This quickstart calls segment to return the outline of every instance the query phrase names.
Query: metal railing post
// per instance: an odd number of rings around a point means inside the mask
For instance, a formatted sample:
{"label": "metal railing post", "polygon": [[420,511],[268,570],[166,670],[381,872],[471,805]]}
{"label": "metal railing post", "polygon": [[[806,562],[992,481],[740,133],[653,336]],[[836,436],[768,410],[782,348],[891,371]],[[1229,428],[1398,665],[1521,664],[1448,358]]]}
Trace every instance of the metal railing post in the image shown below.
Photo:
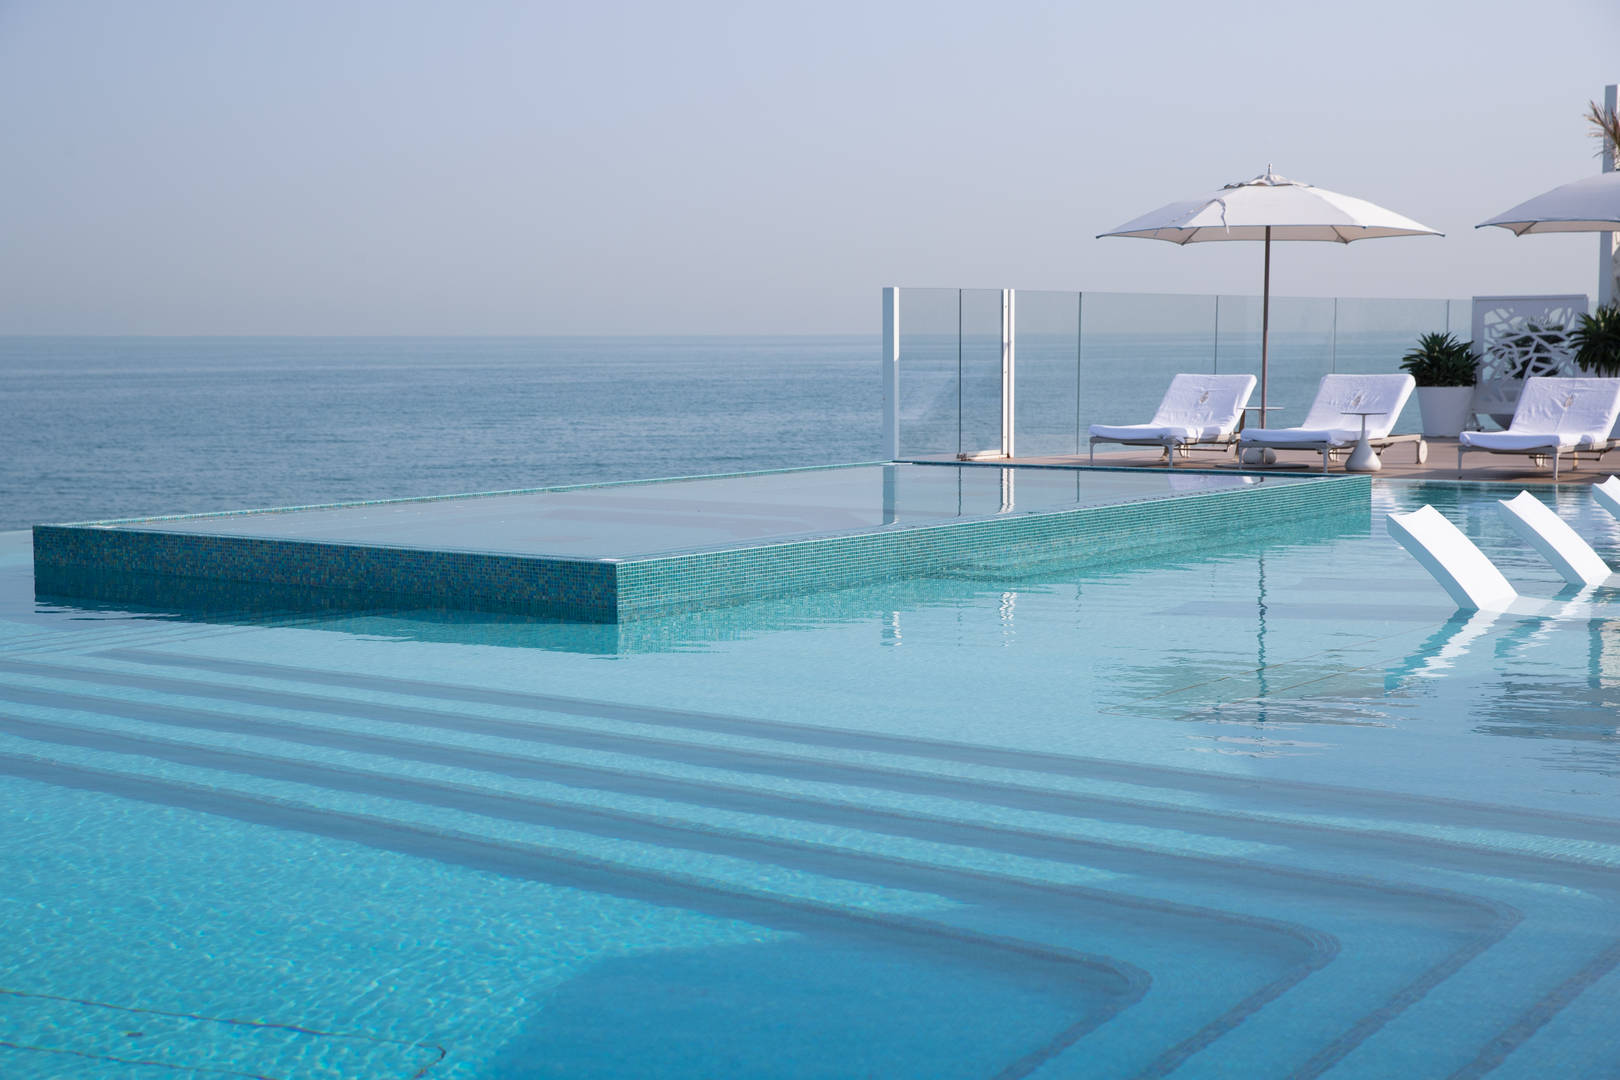
{"label": "metal railing post", "polygon": [[1001,456],[1009,458],[1015,456],[1015,403],[1016,383],[1015,360],[1015,290],[1003,289],[1001,296]]}
{"label": "metal railing post", "polygon": [[898,460],[900,456],[899,401],[899,288],[885,286],[882,290],[882,345],[883,457],[890,461]]}
{"label": "metal railing post", "polygon": [[[1616,293],[1617,281],[1620,277],[1620,253],[1616,246],[1616,237],[1620,235],[1614,232],[1603,232],[1598,234],[1600,251],[1599,282],[1597,301],[1599,307],[1611,306],[1620,300]],[[1602,172],[1607,173],[1615,171],[1620,165],[1616,159],[1616,148],[1605,138],[1602,159]],[[1620,84],[1610,84],[1605,89],[1605,108],[1609,117],[1615,117],[1617,108],[1617,93],[1620,89]]]}

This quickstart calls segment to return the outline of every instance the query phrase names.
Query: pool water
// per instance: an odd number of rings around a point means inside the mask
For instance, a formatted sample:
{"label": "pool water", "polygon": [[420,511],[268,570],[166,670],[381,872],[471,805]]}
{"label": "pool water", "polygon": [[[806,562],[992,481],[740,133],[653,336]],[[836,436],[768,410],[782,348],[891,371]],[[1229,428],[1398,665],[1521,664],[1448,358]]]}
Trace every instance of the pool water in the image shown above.
{"label": "pool water", "polygon": [[[970,570],[610,627],[404,610],[320,617],[221,612],[190,618],[35,603],[26,533],[0,536],[0,1075],[11,1077],[1001,1077],[1612,1076],[1620,1056],[1620,595],[1614,620],[1467,619],[1384,532],[1383,514],[1431,502],[1466,529],[1526,595],[1569,595],[1490,507],[1513,490],[1378,483],[1370,532],[1258,536],[1243,547],[1109,569]],[[1620,554],[1620,526],[1573,489],[1556,506],[1613,563]]]}
{"label": "pool water", "polygon": [[453,550],[470,549],[527,554],[619,559],[689,551],[721,550],[752,544],[1044,512],[1256,487],[1311,483],[1310,478],[1188,472],[924,464],[846,466],[411,500],[141,519],[129,524],[143,531],[195,533]]}

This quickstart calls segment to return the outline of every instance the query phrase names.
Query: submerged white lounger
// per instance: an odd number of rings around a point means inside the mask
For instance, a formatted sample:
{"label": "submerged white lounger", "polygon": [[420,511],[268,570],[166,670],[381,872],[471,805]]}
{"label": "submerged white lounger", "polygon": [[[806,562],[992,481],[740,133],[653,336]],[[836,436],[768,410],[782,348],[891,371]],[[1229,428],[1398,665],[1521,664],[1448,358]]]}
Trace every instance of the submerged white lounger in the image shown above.
{"label": "submerged white lounger", "polygon": [[1595,550],[1549,507],[1527,491],[1522,491],[1513,500],[1498,500],[1499,506],[1516,533],[1553,565],[1568,583],[1581,586],[1593,586],[1612,582],[1613,572]]}
{"label": "submerged white lounger", "polygon": [[1365,428],[1370,446],[1379,451],[1397,442],[1416,442],[1416,462],[1425,462],[1428,449],[1419,434],[1391,435],[1391,431],[1416,383],[1409,374],[1330,374],[1323,377],[1316,396],[1303,423],[1298,427],[1249,429],[1240,437],[1240,453],[1251,447],[1318,450],[1322,453],[1323,471],[1327,471],[1331,453],[1353,447],[1361,440],[1362,420],[1359,411],[1377,410],[1366,418]]}
{"label": "submerged white lounger", "polygon": [[1616,605],[1521,598],[1499,570],[1459,529],[1431,506],[1426,505],[1408,514],[1391,513],[1386,520],[1388,531],[1443,586],[1461,610],[1555,619],[1613,617]]}
{"label": "submerged white lounger", "polygon": [[1594,378],[1532,377],[1526,383],[1508,430],[1499,432],[1464,432],[1459,436],[1458,467],[1461,472],[1463,454],[1469,450],[1482,450],[1493,453],[1526,455],[1535,459],[1552,457],[1554,481],[1558,477],[1561,455],[1573,454],[1578,465],[1578,453],[1585,450],[1599,456],[1618,445],[1609,437],[1620,414],[1620,378]]}
{"label": "submerged white lounger", "polygon": [[1613,517],[1620,518],[1620,478],[1612,475],[1604,481],[1593,486],[1592,490],[1595,498]]}
{"label": "submerged white lounger", "polygon": [[1233,444],[1244,408],[1256,384],[1255,375],[1176,374],[1173,379],[1151,422],[1147,424],[1115,426],[1090,425],[1090,460],[1094,462],[1095,447],[1098,442],[1164,446],[1167,465],[1172,464],[1175,452],[1197,446],[1215,446],[1223,449]]}
{"label": "submerged white lounger", "polygon": [[1425,567],[1447,591],[1460,608],[1467,610],[1505,611],[1517,597],[1516,591],[1490,560],[1451,522],[1431,506],[1425,505],[1417,510],[1403,514],[1391,513],[1387,519],[1387,528],[1391,536]]}

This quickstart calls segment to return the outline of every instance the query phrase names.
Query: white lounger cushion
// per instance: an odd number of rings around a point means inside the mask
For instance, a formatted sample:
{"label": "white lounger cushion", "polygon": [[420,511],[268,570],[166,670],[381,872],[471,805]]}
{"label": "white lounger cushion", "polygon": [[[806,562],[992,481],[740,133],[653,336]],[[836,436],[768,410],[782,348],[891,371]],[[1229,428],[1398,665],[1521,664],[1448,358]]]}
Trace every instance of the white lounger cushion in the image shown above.
{"label": "white lounger cushion", "polygon": [[1566,581],[1574,585],[1589,586],[1605,583],[1611,575],[1610,569],[1585,540],[1580,536],[1550,508],[1527,491],[1522,491],[1513,500],[1497,500],[1500,507],[1515,532],[1555,567]]}
{"label": "white lounger cushion", "polygon": [[1162,441],[1191,442],[1223,438],[1232,435],[1256,383],[1255,375],[1185,374],[1175,375],[1150,423],[1124,426],[1092,425],[1089,432],[1095,438],[1120,441]]}
{"label": "white lounger cushion", "polygon": [[1362,428],[1360,416],[1348,414],[1345,410],[1379,410],[1378,414],[1367,416],[1366,429],[1369,439],[1378,440],[1388,436],[1415,385],[1412,375],[1404,374],[1330,374],[1323,377],[1317,394],[1304,421],[1298,427],[1251,429],[1244,432],[1244,444],[1287,446],[1308,445],[1350,446],[1359,441]]}
{"label": "white lounger cushion", "polygon": [[1506,610],[1517,597],[1516,591],[1495,566],[1459,529],[1429,504],[1405,514],[1392,513],[1386,519],[1388,532],[1432,574],[1462,610]]}
{"label": "white lounger cushion", "polygon": [[[1193,442],[1205,437],[1204,433],[1206,429],[1183,426],[1139,424],[1118,426],[1100,425],[1091,425],[1089,430],[1092,437],[1106,440],[1127,441],[1161,442],[1168,439],[1180,442]],[[1217,432],[1206,437],[1216,437]]]}
{"label": "white lounger cushion", "polygon": [[1594,447],[1608,440],[1595,437],[1588,433],[1572,436],[1555,433],[1533,434],[1508,431],[1504,432],[1463,432],[1460,437],[1461,444],[1490,450],[1527,451],[1540,449],[1569,451]]}
{"label": "white lounger cushion", "polygon": [[1620,378],[1593,378],[1533,377],[1527,380],[1509,428],[1506,432],[1462,432],[1460,444],[1489,450],[1528,451],[1543,448],[1565,450],[1588,448],[1606,444],[1620,412]]}
{"label": "white lounger cushion", "polygon": [[1280,446],[1297,445],[1318,446],[1325,443],[1334,446],[1351,446],[1360,440],[1359,423],[1356,428],[1315,429],[1303,427],[1268,429],[1250,429],[1244,433],[1244,442]]}

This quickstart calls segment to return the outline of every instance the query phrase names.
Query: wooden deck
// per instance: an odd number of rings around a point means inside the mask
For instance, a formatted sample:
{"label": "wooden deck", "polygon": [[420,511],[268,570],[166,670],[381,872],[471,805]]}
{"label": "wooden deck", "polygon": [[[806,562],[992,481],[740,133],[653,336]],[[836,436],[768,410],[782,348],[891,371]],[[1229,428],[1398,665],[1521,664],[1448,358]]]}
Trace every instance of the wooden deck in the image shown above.
{"label": "wooden deck", "polygon": [[[1466,455],[1459,472],[1456,439],[1430,439],[1426,464],[1415,463],[1415,444],[1396,444],[1381,456],[1383,468],[1372,476],[1401,480],[1491,482],[1521,485],[1553,484],[1550,460],[1539,469],[1529,456],[1498,455],[1475,451]],[[1568,456],[1561,463],[1558,483],[1579,485],[1599,482],[1613,473],[1620,473],[1620,451],[1612,451],[1604,460],[1583,454],[1577,466]],[[1095,457],[1097,466],[1164,469],[1163,452],[1154,448],[1099,447]],[[1279,451],[1276,466],[1249,468],[1253,471],[1320,472],[1321,456],[1318,451]],[[1188,469],[1236,469],[1234,453],[1197,451],[1176,458],[1174,467]],[[977,462],[1016,465],[1050,465],[1087,466],[1088,459],[1085,453],[1075,456],[1020,456],[1012,458],[974,458]],[[1342,473],[1345,454],[1329,470]]]}

